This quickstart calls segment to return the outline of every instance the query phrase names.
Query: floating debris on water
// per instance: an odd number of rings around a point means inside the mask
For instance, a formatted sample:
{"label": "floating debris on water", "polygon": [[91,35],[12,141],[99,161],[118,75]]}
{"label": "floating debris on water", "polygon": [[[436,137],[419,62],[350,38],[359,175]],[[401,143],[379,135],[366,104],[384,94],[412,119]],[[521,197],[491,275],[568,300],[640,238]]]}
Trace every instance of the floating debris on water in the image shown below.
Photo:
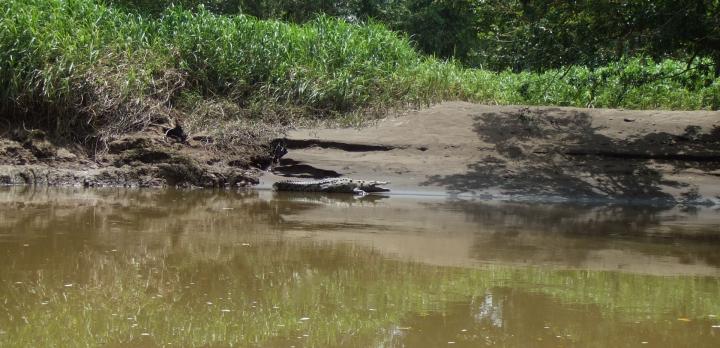
{"label": "floating debris on water", "polygon": [[311,319],[308,317],[303,317],[298,320],[302,321],[306,321]]}

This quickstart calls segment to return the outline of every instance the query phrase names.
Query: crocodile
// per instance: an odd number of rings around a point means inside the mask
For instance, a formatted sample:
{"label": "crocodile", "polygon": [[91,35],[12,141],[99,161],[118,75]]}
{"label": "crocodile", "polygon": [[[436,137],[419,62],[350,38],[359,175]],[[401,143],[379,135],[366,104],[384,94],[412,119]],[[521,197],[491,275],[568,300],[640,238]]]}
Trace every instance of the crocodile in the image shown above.
{"label": "crocodile", "polygon": [[373,192],[386,192],[390,190],[379,186],[389,184],[389,182],[381,181],[370,181],[345,178],[330,178],[321,180],[303,181],[290,180],[275,182],[272,187],[277,191],[323,192],[328,193],[349,193],[361,195]]}

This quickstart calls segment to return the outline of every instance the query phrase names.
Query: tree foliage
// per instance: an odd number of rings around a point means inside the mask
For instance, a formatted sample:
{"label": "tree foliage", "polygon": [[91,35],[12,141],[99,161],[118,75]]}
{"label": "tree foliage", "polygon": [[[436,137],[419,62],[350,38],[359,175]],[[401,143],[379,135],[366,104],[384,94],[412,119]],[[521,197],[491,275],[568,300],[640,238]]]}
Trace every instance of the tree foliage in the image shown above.
{"label": "tree foliage", "polygon": [[480,39],[475,62],[495,69],[510,68],[514,70],[539,70],[577,64],[597,66],[629,56],[648,56],[656,59],[671,58],[691,59],[698,57],[710,57],[715,60],[715,69],[719,73],[717,64],[720,60],[720,0],[668,0],[656,1],[650,0],[628,1],[607,0],[587,1],[566,1],[544,0],[535,1],[515,0],[486,0],[476,2],[474,9],[476,17],[476,29]]}
{"label": "tree foliage", "polygon": [[108,0],[117,4],[158,13],[171,4],[191,9],[201,5],[213,12],[225,14],[247,14],[263,19],[277,19],[302,23],[323,15],[341,17],[349,21],[378,21],[393,29],[407,33],[419,49],[426,53],[443,58],[456,60],[468,66],[488,68],[494,70],[539,71],[573,65],[601,66],[624,57],[643,56],[659,60],[667,58],[685,59],[692,63],[694,58],[710,58],[714,65],[696,68],[714,69],[715,76],[720,76],[720,0],[577,0],[573,1],[541,0],[331,0]]}

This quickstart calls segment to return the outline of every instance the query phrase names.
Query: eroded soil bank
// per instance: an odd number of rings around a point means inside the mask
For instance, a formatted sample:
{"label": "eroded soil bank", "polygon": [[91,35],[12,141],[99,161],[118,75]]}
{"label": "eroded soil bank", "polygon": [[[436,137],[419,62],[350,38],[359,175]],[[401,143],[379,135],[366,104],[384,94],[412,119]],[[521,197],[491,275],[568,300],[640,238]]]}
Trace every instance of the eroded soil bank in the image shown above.
{"label": "eroded soil bank", "polygon": [[242,187],[256,184],[259,170],[252,167],[253,160],[263,162],[262,158],[252,157],[252,151],[234,150],[223,152],[212,146],[213,138],[204,135],[174,134],[169,127],[154,125],[141,132],[126,135],[108,143],[95,153],[88,153],[87,149],[77,144],[64,144],[51,140],[44,131],[21,128],[6,131],[0,138],[0,185],[32,185],[106,187]]}
{"label": "eroded soil bank", "polygon": [[616,201],[636,201],[666,204],[720,204],[720,111],[640,111],[546,107],[492,106],[458,102],[447,102],[430,108],[383,120],[376,125],[361,129],[308,129],[291,132],[287,140],[289,152],[271,174],[261,178],[261,185],[266,186],[282,177],[312,178],[334,176],[343,176],[390,181],[394,193],[458,194],[481,198]]}

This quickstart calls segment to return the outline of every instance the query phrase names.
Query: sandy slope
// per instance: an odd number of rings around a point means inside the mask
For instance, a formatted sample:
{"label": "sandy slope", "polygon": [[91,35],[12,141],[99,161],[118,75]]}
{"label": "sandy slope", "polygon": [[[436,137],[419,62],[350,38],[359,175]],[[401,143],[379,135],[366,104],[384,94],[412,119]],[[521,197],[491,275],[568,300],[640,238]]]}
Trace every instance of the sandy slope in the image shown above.
{"label": "sandy slope", "polygon": [[262,179],[263,185],[268,185],[281,176],[307,178],[341,176],[392,181],[390,188],[396,193],[461,194],[471,196],[505,198],[561,198],[604,200],[650,200],[664,202],[720,203],[720,112],[634,111],[546,107],[499,106],[479,105],[461,102],[447,102],[433,107],[382,120],[377,125],[360,129],[327,129],[297,130],[288,135],[289,152],[280,164]]}

